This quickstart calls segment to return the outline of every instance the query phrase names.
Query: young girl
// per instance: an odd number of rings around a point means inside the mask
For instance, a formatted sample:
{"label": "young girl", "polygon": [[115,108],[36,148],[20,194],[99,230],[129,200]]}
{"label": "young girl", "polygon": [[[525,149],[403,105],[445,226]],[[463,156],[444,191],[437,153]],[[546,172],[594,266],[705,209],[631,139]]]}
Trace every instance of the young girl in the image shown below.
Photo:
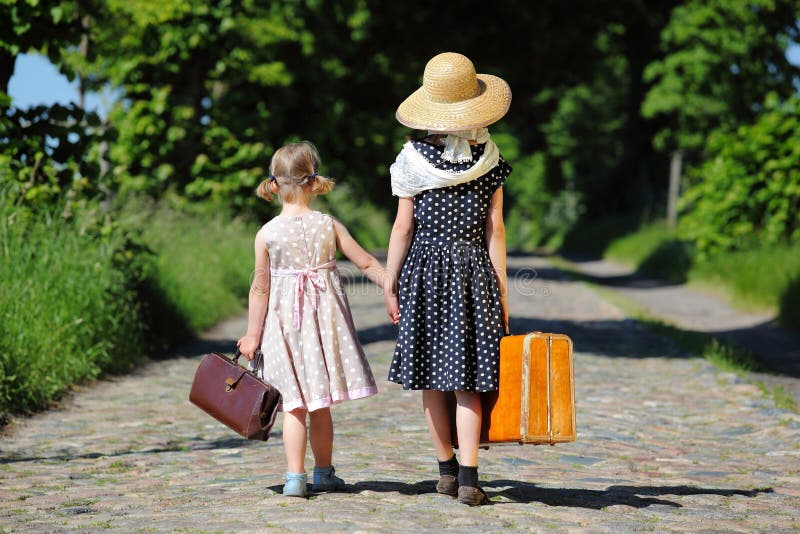
{"label": "young girl", "polygon": [[[498,389],[499,342],[507,323],[506,282],[506,255],[501,186],[511,171],[484,127],[500,119],[509,109],[511,94],[508,85],[500,78],[476,73],[472,62],[461,54],[443,53],[430,60],[425,69],[423,86],[400,105],[395,116],[405,126],[430,131],[426,139],[406,143],[391,168],[393,194],[399,197],[397,214],[390,240],[387,263],[387,274],[400,277],[386,289],[387,307],[393,322],[400,324],[397,345],[388,378],[408,389],[423,390],[423,406],[441,472],[437,490],[472,506],[489,502],[477,482],[478,449],[482,415],[479,393]],[[456,394],[456,428],[461,458],[460,466],[452,449],[448,396]]]}
{"label": "young girl", "polygon": [[237,343],[242,353],[251,361],[257,348],[261,348],[263,358],[257,373],[281,391],[284,412],[283,437],[288,468],[283,495],[306,497],[307,476],[304,465],[307,435],[307,414],[309,421],[309,436],[315,463],[312,491],[343,491],[346,483],[335,475],[332,463],[333,425],[329,406],[334,403],[371,396],[377,392],[373,376],[357,337],[348,302],[335,261],[337,249],[358,266],[370,280],[380,285],[387,278],[378,261],[361,247],[337,219],[309,208],[313,197],[330,191],[335,184],[317,173],[321,161],[316,149],[309,141],[287,145],[276,151],[271,160],[269,179],[258,186],[257,194],[268,201],[278,194],[283,210],[260,229],[255,238],[255,273],[249,297],[249,317],[247,333]]}

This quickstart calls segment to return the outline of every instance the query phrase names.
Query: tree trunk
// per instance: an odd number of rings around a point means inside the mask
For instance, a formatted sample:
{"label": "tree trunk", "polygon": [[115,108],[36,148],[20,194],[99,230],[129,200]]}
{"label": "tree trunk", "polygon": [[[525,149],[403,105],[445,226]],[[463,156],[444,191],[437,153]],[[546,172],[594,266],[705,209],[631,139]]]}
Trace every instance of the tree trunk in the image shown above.
{"label": "tree trunk", "polygon": [[667,208],[667,226],[669,230],[674,231],[676,227],[677,219],[677,204],[679,196],[679,192],[682,170],[683,151],[677,150],[672,153],[670,167],[670,175]]}

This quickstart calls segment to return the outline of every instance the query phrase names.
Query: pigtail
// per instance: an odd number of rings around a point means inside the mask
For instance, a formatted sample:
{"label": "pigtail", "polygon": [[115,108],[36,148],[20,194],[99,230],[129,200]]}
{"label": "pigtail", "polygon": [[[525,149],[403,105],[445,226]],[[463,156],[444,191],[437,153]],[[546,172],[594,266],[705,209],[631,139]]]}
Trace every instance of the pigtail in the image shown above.
{"label": "pigtail", "polygon": [[267,201],[272,201],[274,197],[273,193],[270,189],[270,183],[272,182],[272,178],[262,181],[258,186],[256,190],[256,194],[258,197]]}
{"label": "pigtail", "polygon": [[329,193],[333,189],[335,185],[334,181],[326,177],[317,174],[312,184],[311,189],[312,194],[317,195],[323,195]]}

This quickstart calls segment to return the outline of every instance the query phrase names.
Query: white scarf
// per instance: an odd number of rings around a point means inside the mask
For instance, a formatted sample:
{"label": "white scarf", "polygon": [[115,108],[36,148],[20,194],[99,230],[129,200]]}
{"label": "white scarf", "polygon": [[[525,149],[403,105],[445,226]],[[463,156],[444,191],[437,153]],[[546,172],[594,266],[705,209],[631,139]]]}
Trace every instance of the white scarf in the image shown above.
{"label": "white scarf", "polygon": [[451,162],[462,162],[473,161],[469,140],[473,139],[485,145],[484,153],[472,167],[463,171],[450,171],[437,168],[429,163],[427,159],[416,150],[411,142],[406,143],[390,168],[393,195],[400,197],[412,197],[425,190],[447,187],[471,181],[483,176],[497,166],[499,159],[499,151],[496,145],[491,139],[486,128],[456,132],[449,132],[445,140],[445,149],[441,158]]}

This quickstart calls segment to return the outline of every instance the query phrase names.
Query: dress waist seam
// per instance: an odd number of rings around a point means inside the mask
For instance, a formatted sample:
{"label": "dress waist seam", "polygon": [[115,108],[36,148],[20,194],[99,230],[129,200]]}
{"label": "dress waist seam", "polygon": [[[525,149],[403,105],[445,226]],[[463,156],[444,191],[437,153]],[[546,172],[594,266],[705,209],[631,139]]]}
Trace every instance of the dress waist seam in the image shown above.
{"label": "dress waist seam", "polygon": [[412,247],[440,247],[442,248],[460,246],[465,246],[483,248],[483,241],[459,240],[452,240],[443,242],[439,242],[428,240],[418,240],[413,243]]}

